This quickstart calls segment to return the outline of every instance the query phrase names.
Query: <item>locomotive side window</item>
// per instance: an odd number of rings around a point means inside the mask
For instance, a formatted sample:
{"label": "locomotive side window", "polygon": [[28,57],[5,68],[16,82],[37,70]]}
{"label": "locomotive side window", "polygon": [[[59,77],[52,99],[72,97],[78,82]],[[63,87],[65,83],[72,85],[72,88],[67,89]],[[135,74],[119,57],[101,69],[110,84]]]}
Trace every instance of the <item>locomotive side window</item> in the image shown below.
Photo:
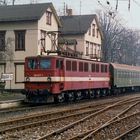
{"label": "locomotive side window", "polygon": [[72,61],[72,71],[77,71],[77,62],[76,61]]}
{"label": "locomotive side window", "polygon": [[61,60],[56,60],[56,68],[58,68],[62,69],[63,67],[63,61]]}
{"label": "locomotive side window", "polygon": [[105,65],[105,71],[107,74],[108,69],[107,71],[107,65]]}
{"label": "locomotive side window", "polygon": [[92,72],[95,72],[95,64],[92,64]]}
{"label": "locomotive side window", "polygon": [[50,69],[51,67],[51,61],[48,59],[41,59],[40,62],[40,69]]}
{"label": "locomotive side window", "polygon": [[35,69],[36,67],[36,60],[34,59],[29,59],[27,64],[29,69]]}
{"label": "locomotive side window", "polygon": [[96,72],[99,72],[99,64],[96,64]]}
{"label": "locomotive side window", "polygon": [[105,72],[105,68],[103,64],[101,64],[101,72]]}
{"label": "locomotive side window", "polygon": [[93,71],[92,70],[92,65],[93,64],[89,63],[89,72]]}
{"label": "locomotive side window", "polygon": [[79,62],[79,71],[82,72],[83,72],[83,62]]}
{"label": "locomotive side window", "polygon": [[87,72],[88,70],[88,63],[84,63],[84,71]]}
{"label": "locomotive side window", "polygon": [[106,73],[107,71],[107,65],[105,65],[101,64],[101,72]]}
{"label": "locomotive side window", "polygon": [[67,60],[66,63],[66,69],[67,71],[71,71],[71,61]]}

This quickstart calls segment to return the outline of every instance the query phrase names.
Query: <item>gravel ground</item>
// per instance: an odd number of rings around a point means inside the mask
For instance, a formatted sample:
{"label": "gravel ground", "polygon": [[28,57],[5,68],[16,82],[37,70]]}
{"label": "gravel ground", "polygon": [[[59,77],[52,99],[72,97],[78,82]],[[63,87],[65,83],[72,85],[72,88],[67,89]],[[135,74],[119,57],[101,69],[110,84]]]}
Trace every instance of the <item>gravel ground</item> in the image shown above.
{"label": "gravel ground", "polygon": [[20,93],[16,93],[10,92],[12,93],[8,92],[3,92],[5,93],[0,93],[0,103],[2,101],[11,100],[24,99],[25,97],[25,95],[23,95]]}
{"label": "gravel ground", "polygon": [[136,140],[140,140],[140,135],[135,139]]}

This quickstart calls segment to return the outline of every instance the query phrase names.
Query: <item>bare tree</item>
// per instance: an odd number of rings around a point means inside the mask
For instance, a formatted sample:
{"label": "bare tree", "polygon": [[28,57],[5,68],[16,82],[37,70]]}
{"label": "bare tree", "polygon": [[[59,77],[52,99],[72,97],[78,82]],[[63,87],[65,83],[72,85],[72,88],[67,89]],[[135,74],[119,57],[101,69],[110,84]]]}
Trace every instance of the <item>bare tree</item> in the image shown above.
{"label": "bare tree", "polygon": [[120,25],[119,20],[120,19],[116,20],[118,19],[115,20],[110,17],[110,14],[109,16],[106,14],[100,11],[98,11],[99,20],[101,25],[102,30],[104,37],[104,39],[102,41],[103,59],[103,61],[110,62],[114,61],[113,60],[113,56],[114,56],[113,54],[120,48],[116,45],[116,41],[120,34],[124,31],[124,27]]}
{"label": "bare tree", "polygon": [[112,18],[113,17],[108,16],[108,14],[104,13],[98,11],[99,20],[100,22],[104,37],[103,41],[102,42],[103,57],[103,61],[108,62],[115,62],[128,64],[132,65],[136,65],[138,55],[137,52],[138,52],[137,49],[139,48],[140,44],[138,43],[139,41],[139,34],[135,31],[128,29],[121,24],[121,20],[117,16]]}
{"label": "bare tree", "polygon": [[15,0],[0,0],[0,5],[9,5],[10,4],[14,5],[15,4]]}
{"label": "bare tree", "polygon": [[12,41],[13,43],[13,39],[9,38],[8,37],[5,43],[5,48],[4,49],[0,51],[0,61],[1,63],[9,61],[11,61],[12,63],[14,55],[13,47],[12,43],[13,45]]}

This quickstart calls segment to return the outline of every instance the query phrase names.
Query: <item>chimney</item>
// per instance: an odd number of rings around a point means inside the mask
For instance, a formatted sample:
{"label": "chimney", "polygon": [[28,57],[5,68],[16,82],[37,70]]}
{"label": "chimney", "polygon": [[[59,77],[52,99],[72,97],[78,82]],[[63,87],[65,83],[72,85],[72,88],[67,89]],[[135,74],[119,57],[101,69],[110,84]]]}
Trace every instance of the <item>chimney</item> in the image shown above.
{"label": "chimney", "polygon": [[66,7],[66,15],[69,16],[73,15],[72,9],[68,8],[67,4]]}
{"label": "chimney", "polygon": [[73,9],[67,9],[67,11],[66,11],[68,16],[69,16],[73,15],[72,10]]}

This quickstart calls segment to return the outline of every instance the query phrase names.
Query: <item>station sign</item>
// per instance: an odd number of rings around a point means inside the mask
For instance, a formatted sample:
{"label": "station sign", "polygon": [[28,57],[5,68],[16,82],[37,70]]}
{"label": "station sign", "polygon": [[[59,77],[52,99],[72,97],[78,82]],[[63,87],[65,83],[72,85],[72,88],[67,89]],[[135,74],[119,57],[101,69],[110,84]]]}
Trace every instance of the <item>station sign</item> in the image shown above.
{"label": "station sign", "polygon": [[13,73],[2,73],[1,76],[1,81],[9,81],[13,80]]}

